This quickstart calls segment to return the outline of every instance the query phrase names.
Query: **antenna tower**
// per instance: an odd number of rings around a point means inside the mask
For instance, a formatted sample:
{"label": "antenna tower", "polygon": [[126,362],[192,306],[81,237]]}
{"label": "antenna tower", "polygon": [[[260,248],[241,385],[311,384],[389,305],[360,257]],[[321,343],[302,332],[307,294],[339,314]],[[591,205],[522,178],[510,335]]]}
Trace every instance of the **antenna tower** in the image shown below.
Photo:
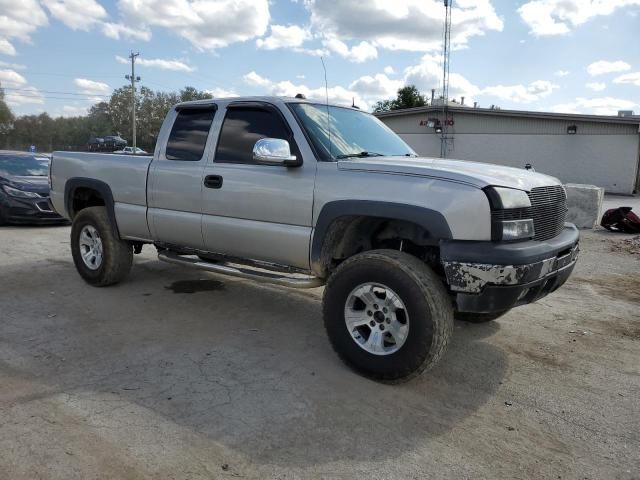
{"label": "antenna tower", "polygon": [[441,158],[446,158],[447,154],[448,145],[450,138],[448,135],[448,109],[449,81],[450,59],[451,13],[451,9],[453,0],[444,0],[445,14],[445,18],[443,38],[443,56],[442,60],[443,70],[442,97],[442,118],[443,116],[441,139]]}

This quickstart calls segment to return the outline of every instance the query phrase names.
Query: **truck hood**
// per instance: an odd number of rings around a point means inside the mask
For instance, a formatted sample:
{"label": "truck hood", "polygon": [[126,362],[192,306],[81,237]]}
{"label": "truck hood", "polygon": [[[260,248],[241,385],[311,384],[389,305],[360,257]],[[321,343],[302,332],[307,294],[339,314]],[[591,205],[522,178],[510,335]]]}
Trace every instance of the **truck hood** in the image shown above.
{"label": "truck hood", "polygon": [[468,184],[481,188],[489,186],[499,186],[519,189],[529,191],[533,188],[561,184],[557,178],[527,170],[492,164],[467,161],[419,157],[373,157],[338,160],[338,170],[355,170],[389,174],[423,176]]}

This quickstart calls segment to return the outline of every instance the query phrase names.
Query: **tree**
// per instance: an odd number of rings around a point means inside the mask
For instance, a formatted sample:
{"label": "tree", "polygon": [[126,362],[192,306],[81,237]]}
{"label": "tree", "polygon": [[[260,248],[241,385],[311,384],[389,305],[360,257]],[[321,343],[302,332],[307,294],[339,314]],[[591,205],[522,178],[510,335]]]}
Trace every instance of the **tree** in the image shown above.
{"label": "tree", "polygon": [[0,139],[4,145],[5,138],[8,133],[11,129],[13,125],[14,120],[14,116],[12,112],[7,104],[4,99],[5,97],[4,90],[0,87]]}
{"label": "tree", "polygon": [[[54,119],[45,113],[38,115],[25,115],[15,118],[4,101],[4,94],[0,88],[0,147],[23,150],[34,144],[39,151],[85,149],[90,137],[102,137],[108,135],[118,134],[131,141],[132,126],[131,113],[131,87],[126,85],[115,90],[108,101],[99,102],[90,107],[87,115],[75,117],[59,117]],[[148,151],[153,151],[158,134],[166,115],[173,105],[178,102],[212,98],[211,94],[188,86],[177,92],[169,92],[155,91],[143,86],[136,93],[137,145]]]}
{"label": "tree", "polygon": [[427,99],[417,88],[415,85],[407,85],[397,90],[397,98],[392,100],[385,100],[377,102],[374,107],[374,112],[382,112],[392,110],[397,110],[416,107],[425,106],[428,104]]}

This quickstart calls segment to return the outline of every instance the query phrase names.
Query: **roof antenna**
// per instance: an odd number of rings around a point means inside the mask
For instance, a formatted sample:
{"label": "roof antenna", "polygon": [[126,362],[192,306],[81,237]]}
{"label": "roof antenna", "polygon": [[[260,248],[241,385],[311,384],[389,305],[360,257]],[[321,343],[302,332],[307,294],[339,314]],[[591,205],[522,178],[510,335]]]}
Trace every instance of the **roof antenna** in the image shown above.
{"label": "roof antenna", "polygon": [[332,158],[332,147],[331,128],[329,108],[328,86],[327,77],[327,73],[325,64],[322,55],[320,57],[324,72],[325,89],[326,101],[327,119],[328,125],[329,147],[329,153]]}

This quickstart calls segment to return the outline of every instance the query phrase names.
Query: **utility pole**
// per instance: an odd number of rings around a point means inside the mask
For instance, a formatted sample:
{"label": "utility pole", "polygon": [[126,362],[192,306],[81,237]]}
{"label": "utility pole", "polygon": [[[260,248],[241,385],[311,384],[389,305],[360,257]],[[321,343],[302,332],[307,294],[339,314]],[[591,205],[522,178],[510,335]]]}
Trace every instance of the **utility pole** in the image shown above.
{"label": "utility pole", "polygon": [[131,75],[125,75],[126,79],[131,81],[131,91],[132,113],[132,144],[134,155],[136,152],[136,96],[135,83],[140,81],[140,77],[135,75],[135,60],[139,53],[134,53],[132,50],[129,56],[131,60]]}

